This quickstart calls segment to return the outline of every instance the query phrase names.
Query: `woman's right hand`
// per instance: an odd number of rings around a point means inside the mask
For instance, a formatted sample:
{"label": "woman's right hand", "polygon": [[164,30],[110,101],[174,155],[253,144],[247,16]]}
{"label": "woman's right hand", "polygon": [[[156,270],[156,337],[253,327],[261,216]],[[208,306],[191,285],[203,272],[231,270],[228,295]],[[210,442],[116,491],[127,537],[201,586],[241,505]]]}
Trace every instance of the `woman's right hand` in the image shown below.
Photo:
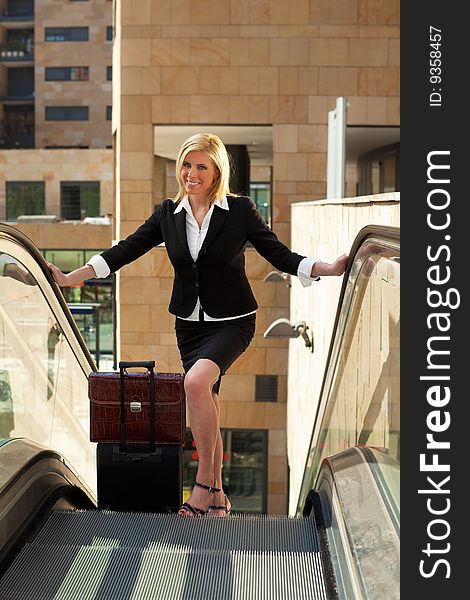
{"label": "woman's right hand", "polygon": [[62,272],[58,267],[51,263],[47,261],[47,265],[55,282],[56,282],[58,286],[63,287],[70,285],[70,283],[67,275]]}

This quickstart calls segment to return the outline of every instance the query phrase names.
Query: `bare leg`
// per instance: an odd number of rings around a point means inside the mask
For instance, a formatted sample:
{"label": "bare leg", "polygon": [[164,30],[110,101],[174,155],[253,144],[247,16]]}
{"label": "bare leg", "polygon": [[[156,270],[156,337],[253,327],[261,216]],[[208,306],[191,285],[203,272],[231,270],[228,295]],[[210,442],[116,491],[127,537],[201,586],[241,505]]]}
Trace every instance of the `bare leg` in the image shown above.
{"label": "bare leg", "polygon": [[[219,427],[217,434],[215,450],[214,455],[214,478],[215,482],[214,484],[216,488],[221,488],[222,482],[222,474],[223,448],[223,444],[220,429]],[[212,400],[214,404],[217,414],[219,426],[220,426],[220,407],[218,399],[218,395],[214,392],[212,392]]]}
{"label": "bare leg", "polygon": [[[191,430],[196,444],[199,460],[196,481],[207,486],[215,486],[214,460],[220,435],[219,424],[219,415],[212,396],[212,387],[219,377],[220,369],[214,362],[208,359],[199,359],[187,373],[185,377],[185,386]],[[199,487],[194,487],[188,502],[192,507],[206,511],[213,500],[213,493]],[[187,511],[181,510],[179,514],[188,515]]]}
{"label": "bare leg", "polygon": [[[220,492],[215,492],[211,504],[213,506],[226,506],[225,494],[223,490],[222,481],[223,446],[221,434],[219,427],[216,443],[214,458],[214,467],[215,487],[220,489]],[[212,392],[212,397],[218,416],[219,422],[220,424],[220,406],[217,393]],[[211,516],[226,516],[226,511],[224,510],[211,508],[210,513]],[[227,510],[231,507],[230,501],[227,501]]]}

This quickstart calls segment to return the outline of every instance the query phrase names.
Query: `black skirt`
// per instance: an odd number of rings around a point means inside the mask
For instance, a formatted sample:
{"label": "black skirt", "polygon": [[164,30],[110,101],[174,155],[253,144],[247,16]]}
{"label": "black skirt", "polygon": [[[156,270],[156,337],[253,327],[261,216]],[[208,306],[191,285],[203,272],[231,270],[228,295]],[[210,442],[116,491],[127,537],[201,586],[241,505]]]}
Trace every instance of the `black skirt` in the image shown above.
{"label": "black skirt", "polygon": [[256,318],[254,313],[249,315],[235,319],[222,321],[192,321],[176,318],[175,329],[178,347],[185,373],[200,359],[210,359],[219,366],[221,373],[219,379],[213,388],[217,394],[220,386],[220,380],[234,361],[246,350],[254,336]]}

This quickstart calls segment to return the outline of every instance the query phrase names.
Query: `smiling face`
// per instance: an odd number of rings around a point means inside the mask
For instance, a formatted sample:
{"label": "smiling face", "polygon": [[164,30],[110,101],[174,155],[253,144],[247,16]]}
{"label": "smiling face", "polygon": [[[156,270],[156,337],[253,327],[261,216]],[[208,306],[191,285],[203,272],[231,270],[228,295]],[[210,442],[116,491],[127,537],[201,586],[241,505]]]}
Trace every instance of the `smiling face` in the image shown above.
{"label": "smiling face", "polygon": [[186,191],[190,199],[195,199],[203,201],[207,198],[210,190],[218,174],[218,172],[211,158],[205,152],[193,151],[189,151],[182,163],[180,176]]}

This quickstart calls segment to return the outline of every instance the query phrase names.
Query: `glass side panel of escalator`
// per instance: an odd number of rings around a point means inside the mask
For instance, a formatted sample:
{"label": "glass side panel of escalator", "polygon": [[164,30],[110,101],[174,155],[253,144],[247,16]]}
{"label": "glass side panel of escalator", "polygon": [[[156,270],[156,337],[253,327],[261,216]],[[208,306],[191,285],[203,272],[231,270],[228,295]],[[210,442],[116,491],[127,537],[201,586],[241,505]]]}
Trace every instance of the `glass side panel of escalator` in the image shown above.
{"label": "glass side panel of escalator", "polygon": [[[333,363],[329,369],[321,400],[325,408],[318,434],[311,447],[310,468],[313,478],[324,458],[353,446],[371,446],[384,452],[388,458],[400,463],[399,347],[400,341],[400,274],[399,249],[383,246],[380,240],[371,239],[362,246],[355,259],[350,278],[355,287],[350,291],[351,302],[342,313],[332,353]],[[399,501],[398,490],[394,490],[394,496],[398,505]],[[389,472],[383,467],[383,477],[389,477]],[[390,479],[391,486],[395,486],[395,479]],[[378,468],[382,469],[382,463],[378,463]]]}
{"label": "glass side panel of escalator", "polygon": [[[398,574],[396,544],[399,534],[400,500],[399,474],[400,470],[400,411],[399,378],[400,314],[400,256],[398,239],[383,240],[372,236],[360,247],[353,261],[339,315],[321,395],[298,506],[302,507],[309,490],[317,489],[319,473],[324,460],[335,456],[337,464],[348,449],[358,447],[363,449],[363,464],[337,473],[331,493],[333,500],[329,533],[330,544],[339,550],[334,552],[333,561],[341,573],[357,572],[356,586],[363,591],[357,597],[374,597],[372,589],[398,590]],[[351,504],[350,494],[357,486],[363,491],[363,505],[355,499]],[[392,559],[380,553],[390,546]],[[365,505],[373,500],[376,510],[367,509]]]}
{"label": "glass side panel of escalator", "polygon": [[74,335],[59,303],[39,266],[23,247],[11,240],[0,238],[0,438],[28,438],[61,453],[92,491],[96,490],[96,483],[94,445],[89,440],[89,404],[87,394],[87,362],[79,359]]}

